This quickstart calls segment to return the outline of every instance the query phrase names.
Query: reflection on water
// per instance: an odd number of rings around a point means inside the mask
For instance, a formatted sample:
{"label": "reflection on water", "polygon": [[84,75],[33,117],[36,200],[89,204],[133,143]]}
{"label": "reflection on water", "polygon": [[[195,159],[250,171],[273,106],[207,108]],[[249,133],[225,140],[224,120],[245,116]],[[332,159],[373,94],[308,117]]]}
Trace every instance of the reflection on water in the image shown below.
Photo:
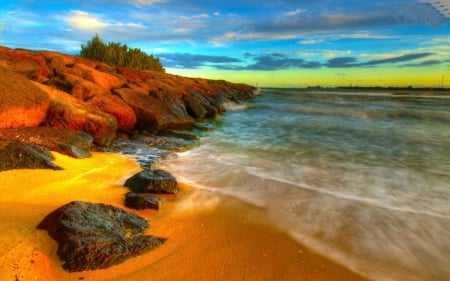
{"label": "reflection on water", "polygon": [[313,93],[288,90],[264,90],[262,94],[245,106],[235,107],[219,120],[215,130],[202,134],[201,146],[166,161],[162,164],[180,179],[194,186],[230,195],[265,208],[275,224],[284,229],[301,242],[353,269],[376,280],[450,280],[450,152],[450,98],[410,97],[370,94]]}

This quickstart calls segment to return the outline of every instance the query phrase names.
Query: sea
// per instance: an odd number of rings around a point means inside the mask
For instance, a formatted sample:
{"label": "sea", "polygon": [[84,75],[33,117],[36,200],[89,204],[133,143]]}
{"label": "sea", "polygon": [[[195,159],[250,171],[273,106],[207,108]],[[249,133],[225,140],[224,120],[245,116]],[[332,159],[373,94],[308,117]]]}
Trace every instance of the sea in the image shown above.
{"label": "sea", "polygon": [[197,133],[200,137],[200,145],[163,161],[162,166],[176,176],[180,181],[215,194],[231,196],[264,209],[273,224],[307,247],[373,280],[450,280],[450,95],[425,95],[419,92],[405,95],[391,92],[337,91],[317,91],[301,89],[261,89],[256,97],[247,103],[225,105],[228,111],[219,118],[197,126]]}

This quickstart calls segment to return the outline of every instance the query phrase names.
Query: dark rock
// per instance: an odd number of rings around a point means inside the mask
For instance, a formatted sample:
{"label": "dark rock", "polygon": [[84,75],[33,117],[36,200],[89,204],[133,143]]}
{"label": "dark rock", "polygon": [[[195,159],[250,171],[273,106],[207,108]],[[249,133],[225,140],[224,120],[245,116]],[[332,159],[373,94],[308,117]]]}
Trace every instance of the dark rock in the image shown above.
{"label": "dark rock", "polygon": [[160,206],[160,199],[156,197],[149,195],[140,194],[133,192],[128,192],[125,196],[125,206],[129,208],[141,210],[144,209],[148,209],[159,210]]}
{"label": "dark rock", "polygon": [[158,134],[158,136],[163,136],[167,137],[178,138],[186,140],[194,141],[200,139],[195,135],[190,133],[169,130],[167,131],[163,131]]}
{"label": "dark rock", "polygon": [[78,158],[85,158],[89,156],[93,141],[93,138],[87,133],[83,131],[77,131],[63,128],[59,129],[44,126],[42,127],[34,127],[18,128],[0,129],[0,140],[10,140],[14,139],[26,143],[34,144],[46,147],[50,150]]}
{"label": "dark rock", "polygon": [[140,255],[153,249],[164,243],[165,239],[151,236],[143,235],[144,230],[148,227],[148,222],[143,218],[116,207],[99,203],[95,204],[86,202],[74,201],[57,209],[48,215],[36,228],[46,230],[49,234],[58,244],[57,254],[64,263],[63,268],[71,272],[106,268],[124,261],[129,258]]}
{"label": "dark rock", "polygon": [[202,119],[211,117],[215,117],[220,111],[219,109],[214,106],[212,102],[208,98],[208,97],[200,94],[194,91],[190,91],[183,97],[186,108],[189,113],[192,117]]}
{"label": "dark rock", "polygon": [[134,192],[139,193],[171,193],[173,194],[178,192],[178,187],[176,179],[173,175],[166,171],[157,169],[159,170],[145,170],[138,173],[127,179],[124,185]]}
{"label": "dark rock", "polygon": [[15,169],[61,169],[53,163],[52,164],[53,157],[48,149],[44,147],[32,144],[28,144],[20,142],[16,140],[0,140],[0,171],[3,171]]}

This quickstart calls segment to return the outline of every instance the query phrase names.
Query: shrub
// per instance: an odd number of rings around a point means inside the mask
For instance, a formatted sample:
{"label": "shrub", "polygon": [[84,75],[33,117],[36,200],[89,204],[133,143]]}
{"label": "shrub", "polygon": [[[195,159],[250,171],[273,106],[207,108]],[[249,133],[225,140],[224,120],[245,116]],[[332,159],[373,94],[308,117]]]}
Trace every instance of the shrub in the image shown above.
{"label": "shrub", "polygon": [[149,55],[137,48],[128,48],[127,45],[116,42],[110,42],[106,44],[101,40],[97,33],[93,38],[86,43],[81,45],[80,56],[86,58],[103,62],[110,65],[115,66],[127,67],[142,70],[153,70],[165,72],[165,70],[159,59],[155,57],[151,54]]}

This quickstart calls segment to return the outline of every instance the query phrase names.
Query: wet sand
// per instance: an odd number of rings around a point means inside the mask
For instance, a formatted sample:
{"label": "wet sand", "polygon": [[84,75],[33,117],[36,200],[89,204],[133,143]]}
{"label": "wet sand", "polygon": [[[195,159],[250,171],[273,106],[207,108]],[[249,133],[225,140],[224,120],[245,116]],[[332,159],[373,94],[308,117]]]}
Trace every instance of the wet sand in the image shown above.
{"label": "wet sand", "polygon": [[128,190],[121,185],[125,179],[140,170],[135,162],[117,154],[94,153],[92,158],[77,160],[56,153],[56,163],[66,169],[62,171],[27,170],[0,172],[1,191],[0,204],[0,273],[0,280],[177,280],[322,280],[362,280],[366,279],[327,259],[310,251],[270,224],[265,217],[264,211],[231,198],[220,196],[203,191],[190,190],[186,186],[177,196],[163,196],[162,210],[158,211],[133,211],[149,220],[150,224],[147,234],[168,238],[165,244],[151,252],[107,269],[73,273],[64,271],[56,254],[57,245],[45,231],[36,230],[36,225],[49,213],[60,206],[74,200],[108,203],[126,209],[123,205],[123,196]]}

